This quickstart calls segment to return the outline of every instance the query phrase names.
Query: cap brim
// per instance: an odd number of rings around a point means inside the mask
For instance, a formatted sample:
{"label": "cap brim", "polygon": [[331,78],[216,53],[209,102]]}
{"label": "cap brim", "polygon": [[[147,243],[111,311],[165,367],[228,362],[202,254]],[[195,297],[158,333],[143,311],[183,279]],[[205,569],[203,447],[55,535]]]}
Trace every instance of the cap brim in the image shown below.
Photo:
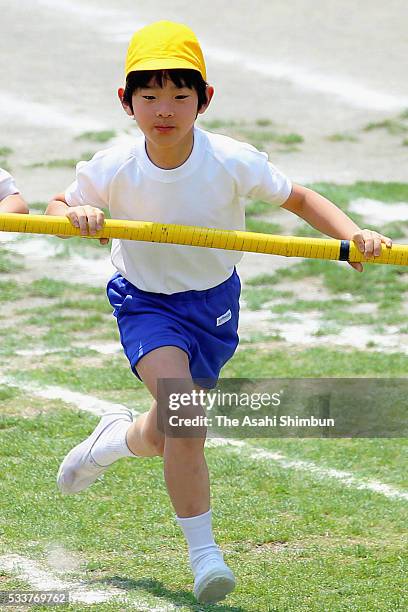
{"label": "cap brim", "polygon": [[130,65],[126,67],[126,77],[130,72],[139,71],[150,70],[173,69],[182,69],[182,68],[195,70],[199,72],[205,81],[205,75],[202,74],[200,68],[196,65],[185,60],[177,58],[157,58],[144,61],[140,61]]}

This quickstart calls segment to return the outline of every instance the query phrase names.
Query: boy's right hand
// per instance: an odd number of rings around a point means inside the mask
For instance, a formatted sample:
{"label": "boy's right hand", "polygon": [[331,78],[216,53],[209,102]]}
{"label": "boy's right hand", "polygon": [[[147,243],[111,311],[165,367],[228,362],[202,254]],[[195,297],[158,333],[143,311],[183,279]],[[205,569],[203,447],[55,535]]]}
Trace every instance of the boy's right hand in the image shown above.
{"label": "boy's right hand", "polygon": [[[93,207],[89,205],[81,206],[72,207],[66,212],[66,216],[74,227],[79,228],[82,236],[93,235],[98,231],[102,230],[104,226],[104,213],[101,209]],[[109,238],[100,238],[99,241],[102,244],[109,244]]]}

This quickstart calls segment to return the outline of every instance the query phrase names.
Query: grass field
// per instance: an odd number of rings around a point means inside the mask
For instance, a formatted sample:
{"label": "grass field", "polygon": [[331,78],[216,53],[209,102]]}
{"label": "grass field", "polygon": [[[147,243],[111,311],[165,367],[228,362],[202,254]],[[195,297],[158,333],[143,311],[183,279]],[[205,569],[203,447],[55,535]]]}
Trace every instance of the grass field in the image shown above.
{"label": "grass field", "polygon": [[[116,325],[102,285],[95,286],[85,275],[82,283],[66,280],[80,256],[92,269],[108,250],[89,241],[23,236],[0,244],[0,355],[1,369],[0,462],[0,591],[23,589],[46,589],[49,584],[68,586],[78,601],[54,609],[76,611],[158,610],[248,612],[325,611],[400,611],[408,609],[407,580],[408,563],[406,523],[408,498],[407,475],[408,446],[405,439],[251,439],[209,444],[206,453],[212,481],[212,503],[216,538],[239,582],[236,591],[223,604],[203,606],[195,603],[185,545],[165,489],[160,458],[118,461],[92,488],[74,497],[62,497],[54,484],[58,466],[67,451],[92,431],[98,420],[96,414],[108,402],[121,403],[140,413],[150,406],[149,394],[130,372],[121,350]],[[223,377],[406,377],[408,362],[407,346],[398,344],[407,334],[406,316],[407,272],[392,266],[367,266],[361,276],[344,264],[306,260],[253,277],[244,285],[242,312],[251,322],[236,354],[223,371]],[[398,201],[408,201],[408,185],[360,183],[352,186],[320,185],[315,187],[346,210],[354,198],[370,197],[389,206]],[[250,230],[284,232],[285,217],[270,216],[264,203],[255,203],[248,209]],[[301,332],[296,343],[287,339],[281,329],[300,319],[305,329],[313,314],[320,313],[317,328],[305,342]],[[358,338],[362,325],[375,340],[358,346],[334,343],[347,329]],[[257,324],[258,313],[271,317],[263,328]],[[403,223],[398,226],[400,241],[406,241]],[[382,342],[391,336],[396,341],[383,350]],[[31,265],[29,253],[36,253],[36,269]],[[62,279],[57,272],[65,266],[69,273]],[[301,224],[296,233],[306,233],[310,230]],[[317,285],[317,297],[307,290]],[[50,610],[40,604],[31,610]],[[94,603],[85,597],[93,593]]]}

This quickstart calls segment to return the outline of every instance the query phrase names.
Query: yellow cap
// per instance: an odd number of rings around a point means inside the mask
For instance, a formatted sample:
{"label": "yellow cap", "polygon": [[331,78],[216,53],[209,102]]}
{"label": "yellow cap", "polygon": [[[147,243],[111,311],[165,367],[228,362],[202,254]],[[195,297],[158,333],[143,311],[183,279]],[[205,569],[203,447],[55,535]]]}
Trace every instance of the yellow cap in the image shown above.
{"label": "yellow cap", "polygon": [[125,68],[126,77],[131,71],[153,70],[183,68],[193,69],[200,72],[204,80],[206,80],[206,68],[203,54],[198,41],[193,31],[185,25],[163,20],[148,25],[135,32],[130,42],[127,53]]}

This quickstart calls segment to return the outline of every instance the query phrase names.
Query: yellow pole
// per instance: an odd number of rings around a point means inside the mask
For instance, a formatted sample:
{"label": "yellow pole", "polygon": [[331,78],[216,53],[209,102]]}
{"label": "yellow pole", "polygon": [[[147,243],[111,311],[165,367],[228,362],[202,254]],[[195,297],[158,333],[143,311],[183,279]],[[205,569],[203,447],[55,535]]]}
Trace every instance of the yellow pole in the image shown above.
{"label": "yellow pole", "polygon": [[[408,245],[394,245],[388,249],[383,243],[380,257],[367,258],[358,250],[353,241],[274,235],[253,232],[224,230],[201,227],[137,221],[105,219],[104,228],[89,238],[110,238],[174,244],[271,254],[289,257],[297,257],[383,264],[408,265]],[[80,236],[80,229],[73,227],[67,217],[2,213],[0,217],[0,231],[72,236]]]}

